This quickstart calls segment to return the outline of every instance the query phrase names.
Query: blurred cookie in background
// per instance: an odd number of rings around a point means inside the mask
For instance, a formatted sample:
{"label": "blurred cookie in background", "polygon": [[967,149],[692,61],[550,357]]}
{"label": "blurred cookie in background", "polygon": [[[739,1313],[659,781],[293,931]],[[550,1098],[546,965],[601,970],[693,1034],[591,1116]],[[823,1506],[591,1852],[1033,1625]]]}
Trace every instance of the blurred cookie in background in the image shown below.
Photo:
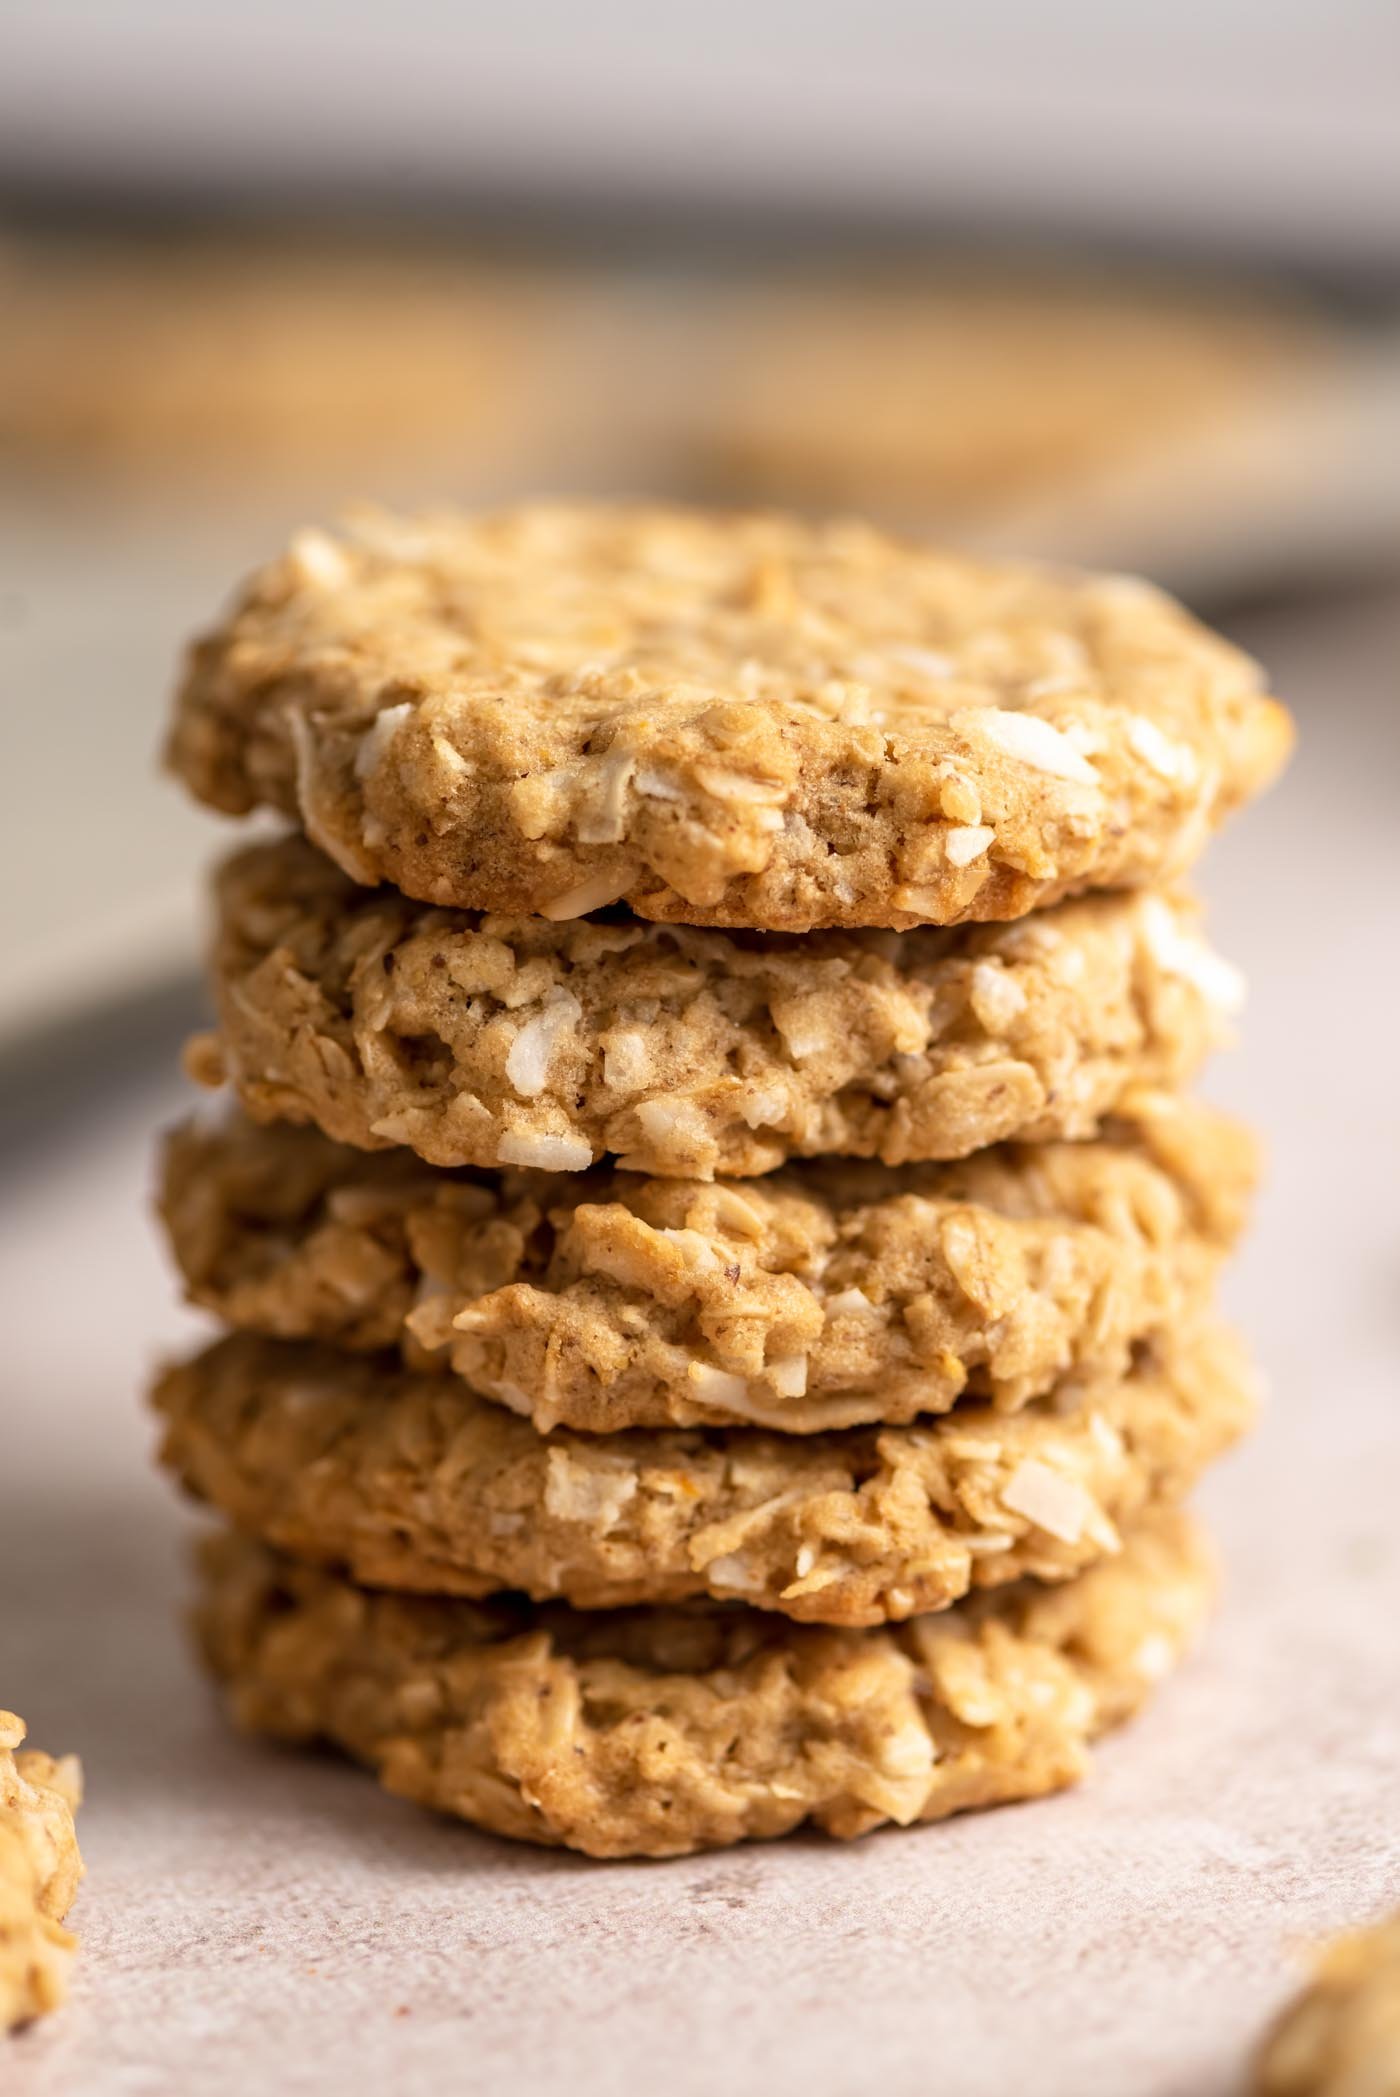
{"label": "blurred cookie in background", "polygon": [[1385,557],[1400,522],[1400,498],[1380,463],[1400,435],[1400,342],[1380,327],[1355,325],[1284,285],[1084,262],[1005,257],[980,265],[948,258],[859,273],[798,273],[761,295],[744,290],[710,318],[715,340],[711,384],[695,430],[695,477],[704,492],[725,501],[844,508],[981,549],[1152,573],[1187,595],[1210,598],[1306,578],[1323,581]]}
{"label": "blurred cookie in background", "polygon": [[192,228],[13,230],[0,236],[0,458],[31,486],[181,494],[181,531],[218,500],[276,530],[368,490],[405,505],[567,491],[860,512],[878,521],[981,550],[1146,572],[1194,598],[1346,576],[1389,558],[1400,529],[1400,489],[1384,467],[1400,438],[1400,339],[1271,280],[1002,248],[980,260],[937,246],[863,252],[837,242],[804,263],[782,262],[737,239],[720,248],[612,236],[308,220],[276,234],[252,221],[209,220]]}
{"label": "blurred cookie in background", "polygon": [[585,335],[598,290],[592,279],[564,264],[485,254],[461,244],[308,230],[281,236],[215,229],[129,238],[11,236],[0,241],[0,301],[7,318],[0,344],[0,452],[30,471],[268,489],[331,485],[342,494],[405,472],[449,492],[527,467],[568,410],[564,373],[575,383],[588,361]]}
{"label": "blurred cookie in background", "polygon": [[1304,302],[1279,294],[1239,294],[1114,272],[1005,263],[979,267],[955,262],[861,276],[796,277],[766,293],[731,299],[722,331],[727,344],[704,440],[706,473],[736,497],[879,510],[925,524],[994,517],[1105,467],[1169,446],[1207,421],[1228,418],[1261,389],[1294,383],[1337,352],[1330,330]]}

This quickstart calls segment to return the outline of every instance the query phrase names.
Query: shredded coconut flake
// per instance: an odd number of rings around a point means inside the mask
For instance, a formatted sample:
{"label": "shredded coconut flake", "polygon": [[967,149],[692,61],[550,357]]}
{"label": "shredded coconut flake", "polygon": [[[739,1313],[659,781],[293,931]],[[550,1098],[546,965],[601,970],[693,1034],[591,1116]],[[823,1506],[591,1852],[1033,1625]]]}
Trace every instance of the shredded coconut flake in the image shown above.
{"label": "shredded coconut flake", "polygon": [[523,1098],[536,1098],[545,1089],[551,1058],[561,1039],[572,1032],[582,1014],[582,1005],[571,993],[557,986],[548,993],[541,1011],[515,1034],[506,1058],[506,1075],[515,1092]]}
{"label": "shredded coconut flake", "polygon": [[540,905],[538,914],[554,922],[569,921],[605,907],[624,895],[636,876],[631,869],[624,872],[600,873]]}
{"label": "shredded coconut flake", "polygon": [[912,1719],[882,1742],[879,1749],[879,1763],[883,1774],[898,1779],[921,1777],[931,1770],[936,1760],[935,1746],[926,1728]]}
{"label": "shredded coconut flake", "polygon": [[815,1015],[807,999],[774,1001],[771,1012],[774,1024],[791,1056],[798,1062],[830,1049],[831,1039],[829,1030]]}
{"label": "shredded coconut flake", "polygon": [[558,1519],[594,1525],[604,1534],[615,1527],[625,1506],[637,1493],[637,1478],[635,1472],[597,1460],[583,1464],[562,1448],[557,1448],[549,1451],[544,1499],[546,1512]]}
{"label": "shredded coconut flake", "polygon": [[1101,1453],[1109,1462],[1117,1463],[1123,1458],[1125,1447],[1122,1434],[1113,1424],[1097,1412],[1090,1415],[1090,1430]]}
{"label": "shredded coconut flake", "polygon": [[596,790],[590,794],[589,805],[579,818],[576,827],[576,835],[582,844],[616,843],[624,836],[627,790],[635,769],[635,759],[628,751],[610,752],[597,767]]}
{"label": "shredded coconut flake", "polygon": [[355,1227],[373,1224],[402,1212],[408,1203],[401,1190],[373,1185],[358,1185],[351,1183],[330,1189],[326,1196],[326,1210],[337,1221]]}
{"label": "shredded coconut flake", "polygon": [[956,867],[965,867],[982,855],[995,841],[995,829],[985,825],[958,825],[950,828],[945,834],[945,850],[949,862]]}
{"label": "shredded coconut flake", "polygon": [[376,1119],[370,1125],[371,1133],[386,1140],[411,1146],[421,1132],[423,1110],[411,1107]]}
{"label": "shredded coconut flake", "polygon": [[489,1387],[493,1396],[510,1410],[523,1417],[530,1417],[533,1410],[532,1399],[520,1386],[508,1380],[503,1379],[492,1383]]}
{"label": "shredded coconut flake", "polygon": [[978,1021],[990,1033],[1003,1034],[1026,1009],[1027,995],[1016,977],[1003,967],[985,959],[974,963],[970,979],[970,999]]}
{"label": "shredded coconut flake", "polygon": [[433,751],[440,765],[447,771],[457,775],[465,774],[469,769],[467,761],[441,731],[433,730],[430,736]]}
{"label": "shredded coconut flake", "polygon": [[868,1317],[879,1316],[877,1308],[861,1288],[851,1287],[828,1298],[825,1308],[828,1316],[854,1315]]}
{"label": "shredded coconut flake", "polygon": [[942,904],[942,898],[939,890],[934,886],[914,884],[902,884],[893,890],[891,899],[896,909],[911,917],[929,920],[935,918]]}
{"label": "shredded coconut flake", "polygon": [[1131,716],[1128,722],[1126,734],[1130,749],[1161,777],[1170,781],[1190,775],[1194,768],[1193,756],[1185,747],[1169,738],[1154,722],[1143,716]]}
{"label": "shredded coconut flake", "polygon": [[772,1089],[760,1089],[748,1095],[738,1106],[739,1116],[750,1129],[779,1124],[783,1120],[787,1103],[784,1095]]}
{"label": "shredded coconut flake", "polygon": [[693,1360],[688,1364],[687,1377],[693,1388],[693,1395],[700,1403],[737,1410],[747,1410],[748,1386],[742,1377],[697,1360]]}
{"label": "shredded coconut flake", "polygon": [[684,798],[683,788],[669,777],[653,769],[639,769],[636,773],[634,782],[638,793],[647,798],[676,802]]}
{"label": "shredded coconut flake", "polygon": [[708,1125],[701,1110],[687,1100],[650,1099],[639,1103],[636,1109],[638,1121],[647,1140],[658,1148],[682,1153],[699,1145],[709,1149],[711,1141]]}
{"label": "shredded coconut flake", "polygon": [[367,886],[378,885],[378,870],[335,825],[336,810],[321,773],[312,726],[304,714],[292,707],[287,717],[295,759],[297,801],[306,835],[354,881]]}
{"label": "shredded coconut flake", "polygon": [[609,1088],[620,1091],[638,1090],[650,1081],[652,1073],[652,1058],[646,1036],[637,1031],[621,1030],[608,1036],[603,1048],[603,1080]]}
{"label": "shredded coconut flake", "polygon": [[1176,1659],[1175,1650],[1170,1640],[1162,1633],[1152,1633],[1142,1640],[1134,1651],[1132,1664],[1136,1673],[1142,1678],[1151,1682],[1159,1681],[1172,1670]]}
{"label": "shredded coconut flake", "polygon": [[1086,785],[1098,785],[1098,775],[1065,734],[1037,715],[996,708],[973,709],[957,717],[955,724],[988,741],[1005,754],[1042,773]]}
{"label": "shredded coconut flake", "polygon": [[1025,1459],[1018,1466],[1000,1495],[1003,1505],[1063,1542],[1071,1544],[1079,1540],[1092,1518],[1093,1506],[1082,1486],[1035,1459]]}
{"label": "shredded coconut flake", "polygon": [[752,1238],[760,1238],[765,1231],[767,1219],[763,1210],[758,1204],[734,1187],[721,1185],[715,1188],[713,1197],[715,1218],[722,1228]]}
{"label": "shredded coconut flake", "polygon": [[1157,586],[1134,574],[1123,572],[1099,574],[1095,581],[1095,595],[1103,600],[1130,609],[1159,607],[1164,600]]}
{"label": "shredded coconut flake", "polygon": [[314,529],[305,529],[295,533],[289,548],[290,557],[302,580],[311,585],[330,589],[342,586],[350,578],[350,563],[343,548],[326,533]]}
{"label": "shredded coconut flake", "polygon": [[709,766],[698,766],[695,771],[696,782],[713,798],[723,801],[769,806],[782,800],[787,790],[783,783],[763,780]]}
{"label": "shredded coconut flake", "polygon": [[686,1228],[663,1228],[656,1234],[675,1248],[687,1269],[696,1274],[712,1274],[719,1270],[719,1261],[712,1247],[698,1231]]}
{"label": "shredded coconut flake", "polygon": [[413,703],[406,701],[398,705],[382,709],[361,737],[357,748],[354,765],[356,778],[361,782],[377,770],[400,727],[409,720],[413,712]]}
{"label": "shredded coconut flake", "polygon": [[504,1165],[515,1165],[539,1170],[572,1172],[585,1170],[592,1162],[592,1148],[585,1139],[568,1135],[507,1129],[500,1137],[497,1148],[497,1162]]}
{"label": "shredded coconut flake", "polygon": [[741,1553],[731,1553],[711,1559],[705,1570],[708,1581],[714,1589],[742,1594],[752,1594],[762,1591],[762,1580]]}
{"label": "shredded coconut flake", "polygon": [[895,644],[886,649],[887,657],[896,663],[914,670],[920,675],[934,681],[943,681],[955,675],[956,666],[952,657],[945,653],[911,644]]}
{"label": "shredded coconut flake", "polygon": [[1238,970],[1184,928],[1160,897],[1148,895],[1141,899],[1140,912],[1149,947],[1160,968],[1189,982],[1217,1009],[1233,1018],[1243,1009],[1246,996],[1245,980]]}
{"label": "shredded coconut flake", "polygon": [[805,1353],[777,1358],[767,1364],[767,1372],[776,1393],[784,1398],[797,1398],[806,1394],[808,1379],[808,1358]]}

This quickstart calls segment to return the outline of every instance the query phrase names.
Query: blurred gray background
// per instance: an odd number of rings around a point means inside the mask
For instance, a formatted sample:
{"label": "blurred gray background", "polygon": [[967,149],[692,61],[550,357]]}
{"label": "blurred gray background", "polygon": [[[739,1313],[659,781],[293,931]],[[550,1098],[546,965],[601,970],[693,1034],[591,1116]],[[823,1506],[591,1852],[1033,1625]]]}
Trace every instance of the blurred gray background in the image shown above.
{"label": "blurred gray background", "polygon": [[912,224],[978,225],[1258,250],[1298,262],[1388,269],[1394,264],[1400,155],[1395,106],[1400,23],[1386,0],[1198,0],[1125,6],[1112,0],[990,0],[972,9],[937,0],[722,0],[665,7],[652,0],[517,0],[509,9],[414,0],[379,9],[331,0],[246,0],[236,9],[195,8],[171,0],[49,0],[20,14],[0,85],[0,133],[7,170],[20,181],[152,193],[254,194],[283,204],[290,186],[325,196],[532,199],[548,205],[791,211],[814,223],[858,215]]}

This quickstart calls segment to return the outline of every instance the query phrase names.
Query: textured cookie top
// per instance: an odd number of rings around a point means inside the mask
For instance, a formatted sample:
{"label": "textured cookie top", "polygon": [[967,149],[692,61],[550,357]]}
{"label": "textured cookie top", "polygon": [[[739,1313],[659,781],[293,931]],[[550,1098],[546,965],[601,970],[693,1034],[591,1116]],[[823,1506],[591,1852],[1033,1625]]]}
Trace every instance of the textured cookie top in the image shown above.
{"label": "textured cookie top", "polygon": [[411,1364],[445,1366],[547,1431],[560,1424],[603,1433],[631,1426],[757,1423],[800,1434],[945,1410],[967,1390],[1010,1410],[1052,1389],[1063,1399],[1124,1375],[1134,1347],[1190,1318],[1240,1229],[1254,1174],[1254,1145],[1241,1126],[1178,1095],[1150,1094],[1098,1141],[995,1147],[954,1166],[805,1165],[745,1183],[667,1180],[599,1170],[580,1175],[443,1173],[402,1152],[368,1154],[284,1123],[260,1126],[239,1115],[173,1130],[162,1151],[161,1211],[190,1296],[234,1327],[364,1350],[400,1346]]}
{"label": "textured cookie top", "polygon": [[361,890],[304,839],[292,838],[236,854],[219,875],[212,973],[221,1037],[196,1049],[191,1068],[208,1083],[228,1076],[258,1119],[312,1120],[337,1139],[370,1148],[402,1143],[433,1163],[578,1171],[608,1153],[633,1170],[678,1177],[763,1174],[791,1155],[878,1156],[885,1162],[957,1157],[1010,1137],[1087,1136],[1134,1086],[1179,1084],[1225,1034],[1240,981],[1201,941],[1190,902],[1173,896],[1108,894],[1069,901],[1014,925],[780,937],[650,925],[618,913],[568,924],[425,908],[389,890]]}
{"label": "textured cookie top", "polygon": [[72,1818],[81,1796],[81,1770],[73,1757],[58,1761],[36,1750],[20,1750],[26,1729],[14,1714],[0,1710],[0,2032],[54,2008],[63,1998],[75,1940],[61,1925],[83,1873]]}
{"label": "textured cookie top", "polygon": [[644,509],[538,507],[486,518],[368,516],[336,538],[309,532],[250,582],[225,623],[193,650],[178,701],[169,759],[200,798],[234,813],[265,803],[289,812],[355,878],[443,904],[572,918],[620,898],[651,919],[795,931],[1012,918],[1080,887],[1145,884],[1185,866],[1216,822],[1274,776],[1290,744],[1286,715],[1262,694],[1256,666],[1144,583],[974,562],[892,540],[858,523]]}
{"label": "textured cookie top", "polygon": [[1400,1914],[1370,1929],[1354,1932],[1330,1944],[1320,1956],[1313,1981],[1279,2019],[1260,2053],[1255,2087],[1258,2097],[1393,2097],[1400,2089]]}
{"label": "textured cookie top", "polygon": [[1176,1501],[1254,1416],[1253,1374],[1230,1336],[1209,1329],[1172,1343],[1118,1384],[1067,1412],[1045,1404],[1013,1414],[963,1406],[927,1425],[786,1437],[749,1428],[540,1435],[531,1425],[447,1379],[307,1345],[234,1335],[164,1374],[154,1396],[164,1423],[163,1458],[187,1484],[243,1528],[309,1561],[342,1565],[368,1586],[475,1596],[511,1589],[592,1609],[729,1597],[804,1621],[863,1626],[944,1608],[971,1590],[1028,1575],[1059,1581],[1121,1548],[1121,1531],[1151,1506]]}
{"label": "textured cookie top", "polygon": [[1190,1524],[1173,1514],[1141,1524],[1119,1556],[1054,1589],[1028,1581],[901,1626],[856,1632],[797,1626],[750,1609],[702,1608],[583,1615],[562,1609],[375,1595],[232,1534],[211,1540],[204,1553],[198,1631],[240,1724],[288,1740],[328,1739],[374,1768],[387,1789],[515,1838],[575,1848],[595,1856],[670,1855],[780,1835],[808,1821],[841,1838],[1049,1792],[1084,1775],[1086,1742],[1133,1710],[1182,1654],[1203,1617],[1213,1585],[1208,1556]]}

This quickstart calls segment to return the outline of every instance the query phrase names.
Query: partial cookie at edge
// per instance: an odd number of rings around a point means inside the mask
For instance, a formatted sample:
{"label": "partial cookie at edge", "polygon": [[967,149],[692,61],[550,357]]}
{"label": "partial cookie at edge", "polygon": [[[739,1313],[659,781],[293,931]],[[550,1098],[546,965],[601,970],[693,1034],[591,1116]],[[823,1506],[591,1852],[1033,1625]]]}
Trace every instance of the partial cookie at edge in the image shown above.
{"label": "partial cookie at edge", "polygon": [[1312,1982],[1285,2011],[1267,2037],[1256,2064],[1256,2097],[1395,2097],[1400,2090],[1400,1917],[1399,1913],[1379,1925],[1348,1934],[1324,1948]]}
{"label": "partial cookie at edge", "polygon": [[56,2009],[66,1996],[68,1972],[78,1940],[61,1925],[75,1895],[83,1870],[72,1818],[81,1798],[81,1771],[74,1757],[57,1760],[37,1750],[21,1750],[26,1728],[14,1714],[0,1710],[0,2032]]}

